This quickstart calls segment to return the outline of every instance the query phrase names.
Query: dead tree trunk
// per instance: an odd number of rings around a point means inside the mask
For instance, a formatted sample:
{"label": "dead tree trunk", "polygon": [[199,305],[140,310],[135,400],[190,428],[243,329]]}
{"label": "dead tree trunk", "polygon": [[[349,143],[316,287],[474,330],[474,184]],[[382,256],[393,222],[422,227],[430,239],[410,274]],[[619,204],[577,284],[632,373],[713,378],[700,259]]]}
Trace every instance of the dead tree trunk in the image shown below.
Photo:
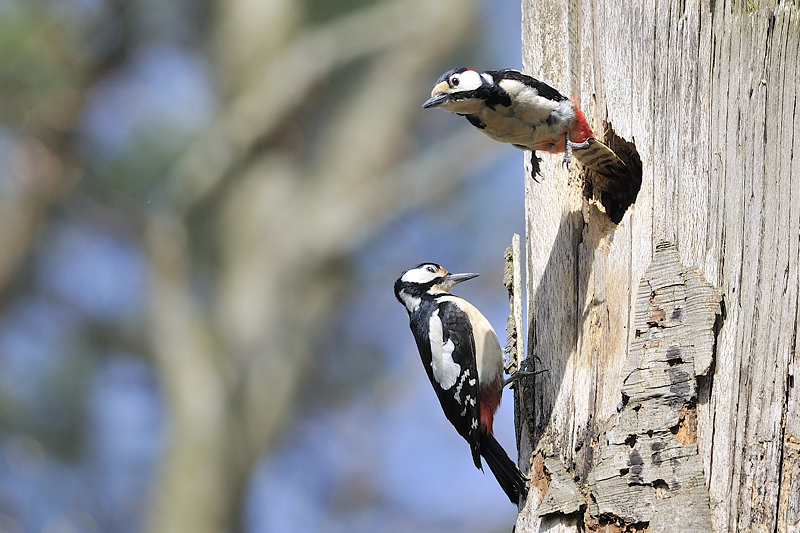
{"label": "dead tree trunk", "polygon": [[561,531],[727,531],[800,532],[800,389],[794,382],[800,363],[796,350],[800,254],[800,5],[796,1],[702,2],[643,0],[620,3],[559,0],[540,2],[523,0],[523,54],[526,71],[577,97],[597,135],[623,150],[632,167],[641,162],[641,183],[601,183],[575,169],[569,175],[559,168],[560,156],[544,157],[542,184],[527,180],[527,365],[538,372],[515,389],[522,466],[530,472],[532,491],[518,518],[516,532]]}

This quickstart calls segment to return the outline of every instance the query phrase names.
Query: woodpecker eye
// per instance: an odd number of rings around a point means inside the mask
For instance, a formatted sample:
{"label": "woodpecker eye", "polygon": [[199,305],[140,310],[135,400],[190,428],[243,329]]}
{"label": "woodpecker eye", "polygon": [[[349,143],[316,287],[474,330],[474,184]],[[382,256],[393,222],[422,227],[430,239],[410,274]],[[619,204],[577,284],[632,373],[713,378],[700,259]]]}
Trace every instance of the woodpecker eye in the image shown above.
{"label": "woodpecker eye", "polygon": [[453,76],[451,79],[451,86],[454,87],[458,87],[460,83],[460,80],[458,76]]}
{"label": "woodpecker eye", "polygon": [[427,266],[426,269],[428,272],[432,273],[436,273],[437,271],[435,267],[431,266]]}

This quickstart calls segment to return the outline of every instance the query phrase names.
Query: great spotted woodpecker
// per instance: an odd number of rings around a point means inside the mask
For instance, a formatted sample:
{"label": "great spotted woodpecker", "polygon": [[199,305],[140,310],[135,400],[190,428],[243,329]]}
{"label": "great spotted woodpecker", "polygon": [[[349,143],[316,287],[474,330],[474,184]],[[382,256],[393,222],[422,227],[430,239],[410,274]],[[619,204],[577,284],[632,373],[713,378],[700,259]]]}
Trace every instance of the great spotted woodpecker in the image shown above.
{"label": "great spotted woodpecker", "polygon": [[532,151],[533,176],[539,173],[536,151],[541,150],[553,153],[565,153],[563,163],[568,166],[573,154],[586,167],[601,174],[612,177],[621,172],[627,172],[625,163],[609,148],[594,137],[582,111],[577,106],[575,101],[569,99],[548,84],[515,70],[494,70],[481,73],[464,67],[448,71],[439,78],[423,108],[439,107],[465,117],[473,125],[495,140],[513,145],[518,148]]}
{"label": "great spotted woodpecker", "polygon": [[487,319],[470,303],[448,292],[458,283],[474,278],[478,274],[451,274],[435,263],[424,263],[404,272],[396,282],[394,288],[396,297],[405,307],[409,315],[411,328],[425,369],[446,417],[459,433],[470,445],[473,461],[476,467],[483,470],[480,458],[482,456],[511,502],[517,504],[528,496],[526,480],[516,465],[493,436],[493,418],[499,406],[504,385],[504,359],[497,336]]}

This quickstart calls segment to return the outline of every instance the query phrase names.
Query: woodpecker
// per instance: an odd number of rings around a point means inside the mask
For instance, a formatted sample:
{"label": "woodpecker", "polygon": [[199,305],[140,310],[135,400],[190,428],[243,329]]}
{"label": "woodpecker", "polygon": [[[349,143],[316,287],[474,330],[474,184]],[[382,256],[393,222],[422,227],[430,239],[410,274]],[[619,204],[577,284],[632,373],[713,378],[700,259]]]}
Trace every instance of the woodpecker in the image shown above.
{"label": "woodpecker", "polygon": [[493,436],[493,418],[499,406],[504,385],[504,359],[498,339],[490,323],[475,307],[465,300],[448,292],[458,283],[474,278],[479,274],[451,274],[436,263],[423,263],[404,272],[395,283],[395,295],[408,312],[412,332],[425,369],[447,419],[470,445],[473,462],[478,469],[483,470],[480,458],[482,456],[511,502],[517,504],[528,496],[526,480],[516,465]]}
{"label": "woodpecker", "polygon": [[626,165],[610,148],[595,139],[582,111],[578,108],[575,99],[571,100],[547,84],[516,70],[494,70],[481,73],[468,68],[461,67],[446,72],[439,78],[423,108],[439,107],[465,117],[471,124],[499,142],[509,143],[520,149],[532,151],[533,178],[539,173],[537,150],[555,153],[564,152],[563,164],[568,166],[573,155],[586,167],[603,175],[612,177],[621,172],[627,173]]}

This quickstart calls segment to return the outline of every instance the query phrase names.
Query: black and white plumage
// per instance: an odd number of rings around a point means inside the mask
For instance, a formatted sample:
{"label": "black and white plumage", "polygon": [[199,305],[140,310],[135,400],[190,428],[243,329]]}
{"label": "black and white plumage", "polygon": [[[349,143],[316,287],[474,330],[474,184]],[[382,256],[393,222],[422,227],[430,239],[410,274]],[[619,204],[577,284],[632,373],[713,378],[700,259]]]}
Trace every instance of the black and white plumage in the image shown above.
{"label": "black and white plumage", "polygon": [[437,81],[428,100],[423,104],[424,108],[439,107],[465,117],[474,126],[493,139],[532,151],[533,174],[538,173],[538,159],[535,152],[539,150],[555,153],[564,153],[564,163],[568,165],[573,154],[585,167],[609,177],[627,171],[625,163],[607,146],[595,139],[583,113],[574,102],[549,85],[516,70],[494,70],[481,73],[462,67],[445,72]]}
{"label": "black and white plumage", "polygon": [[511,501],[516,504],[527,497],[526,479],[493,436],[493,419],[500,402],[504,385],[504,358],[496,335],[490,323],[475,307],[465,300],[448,293],[454,285],[475,277],[478,274],[451,274],[435,263],[424,263],[404,272],[395,284],[395,296],[405,307],[409,315],[411,328],[425,369],[446,417],[470,446],[474,465],[481,470],[481,455]]}

